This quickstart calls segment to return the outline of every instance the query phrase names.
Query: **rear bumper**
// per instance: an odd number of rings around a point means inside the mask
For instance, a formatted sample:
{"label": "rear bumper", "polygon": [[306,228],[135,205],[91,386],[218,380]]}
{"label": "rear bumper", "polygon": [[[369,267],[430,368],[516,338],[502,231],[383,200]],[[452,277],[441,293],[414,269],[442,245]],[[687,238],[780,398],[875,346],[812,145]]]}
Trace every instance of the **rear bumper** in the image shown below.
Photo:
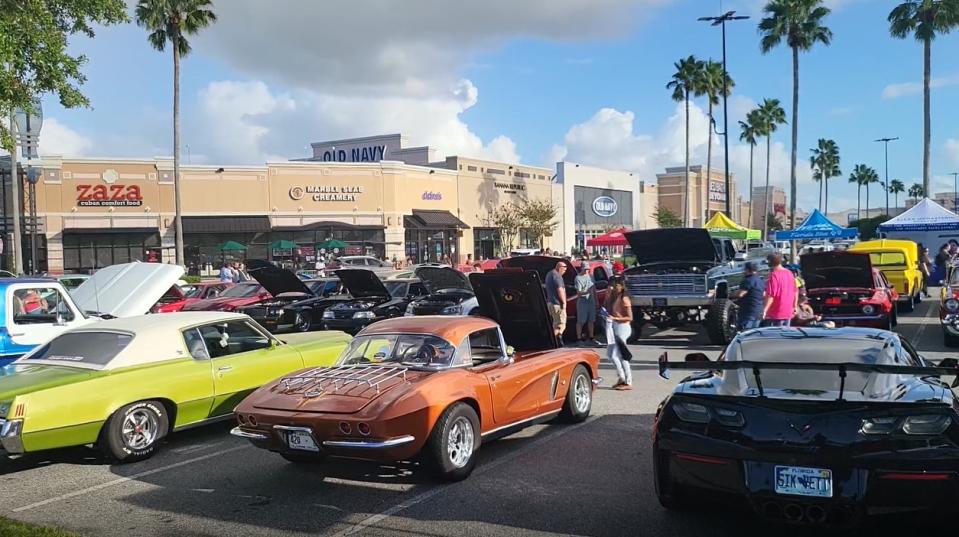
{"label": "rear bumper", "polygon": [[377,318],[369,319],[357,319],[351,318],[349,319],[323,319],[322,323],[325,330],[336,330],[346,332],[354,335],[368,325],[380,319]]}
{"label": "rear bumper", "polygon": [[831,321],[838,326],[858,326],[865,327],[884,328],[887,324],[889,315],[874,315],[870,316],[864,315],[822,315],[822,321]]}
{"label": "rear bumper", "polygon": [[309,426],[287,426],[281,425],[265,426],[261,424],[257,429],[246,426],[237,426],[230,431],[232,435],[249,440],[254,446],[271,451],[287,453],[303,453],[305,451],[290,449],[285,438],[288,431],[296,431],[309,434],[319,449],[319,455],[337,456],[385,461],[401,460],[415,455],[421,446],[414,435],[403,435],[384,438],[334,438],[328,437]]}

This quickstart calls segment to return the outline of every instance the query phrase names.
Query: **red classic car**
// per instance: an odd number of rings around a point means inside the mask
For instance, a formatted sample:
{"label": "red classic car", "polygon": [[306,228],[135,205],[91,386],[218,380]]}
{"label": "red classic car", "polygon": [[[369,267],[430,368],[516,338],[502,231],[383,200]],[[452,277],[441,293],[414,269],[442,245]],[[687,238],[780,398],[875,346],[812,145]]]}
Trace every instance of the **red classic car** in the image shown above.
{"label": "red classic car", "polygon": [[255,282],[242,282],[233,286],[214,298],[199,300],[183,307],[182,311],[227,311],[231,312],[241,307],[251,305],[272,298],[271,294],[261,285]]}
{"label": "red classic car", "polygon": [[943,332],[944,345],[947,347],[955,347],[959,346],[959,270],[955,267],[948,267],[945,279],[943,281],[940,293],[939,312],[940,321]]}
{"label": "red classic car", "polygon": [[577,302],[574,281],[580,266],[584,263],[588,264],[589,271],[596,283],[597,297],[596,310],[597,334],[604,334],[606,329],[598,324],[602,322],[598,313],[604,302],[611,275],[607,266],[602,260],[573,260],[571,269],[567,260],[557,257],[532,255],[534,256],[520,256],[507,258],[500,260],[500,266],[505,269],[520,269],[533,271],[537,273],[541,281],[545,281],[547,273],[555,268],[558,262],[566,263],[568,267],[563,276],[566,287],[567,303],[566,308],[567,322],[564,340],[576,340],[576,319],[577,315],[576,306]]}
{"label": "red classic car", "polygon": [[172,289],[167,293],[154,310],[155,313],[167,313],[181,311],[188,305],[203,300],[214,298],[218,296],[224,291],[234,285],[233,283],[214,281],[191,284]]}
{"label": "red classic car", "polygon": [[897,311],[896,306],[899,296],[882,273],[872,266],[869,254],[843,251],[832,251],[802,255],[800,261],[810,306],[817,315],[821,315],[823,321],[832,321],[838,326],[863,326],[892,330],[897,323]]}

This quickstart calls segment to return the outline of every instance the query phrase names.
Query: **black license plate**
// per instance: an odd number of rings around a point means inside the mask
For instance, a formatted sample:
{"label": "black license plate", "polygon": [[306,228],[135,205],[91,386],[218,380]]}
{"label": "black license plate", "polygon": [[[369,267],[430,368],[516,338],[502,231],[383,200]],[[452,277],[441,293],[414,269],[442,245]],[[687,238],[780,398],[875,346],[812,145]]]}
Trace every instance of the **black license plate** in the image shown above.
{"label": "black license plate", "polygon": [[652,305],[655,306],[660,307],[664,307],[668,306],[668,299],[666,298],[653,298],[652,301]]}

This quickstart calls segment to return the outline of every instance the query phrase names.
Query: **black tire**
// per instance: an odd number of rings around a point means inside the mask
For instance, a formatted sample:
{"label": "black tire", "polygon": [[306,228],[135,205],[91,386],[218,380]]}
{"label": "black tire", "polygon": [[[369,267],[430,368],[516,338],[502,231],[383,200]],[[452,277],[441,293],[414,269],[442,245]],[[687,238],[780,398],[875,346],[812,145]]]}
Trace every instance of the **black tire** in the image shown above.
{"label": "black tire", "polygon": [[308,453],[279,452],[280,456],[289,462],[297,464],[315,464],[324,462],[326,458],[325,455],[320,454]]}
{"label": "black tire", "polygon": [[[575,367],[572,374],[564,403],[559,418],[563,421],[571,423],[577,423],[586,420],[590,414],[592,401],[592,380],[587,368],[581,364]],[[582,391],[583,387],[586,390],[585,395]],[[576,397],[580,397],[579,401]],[[585,400],[581,398],[585,396]]]}
{"label": "black tire", "polygon": [[668,473],[664,459],[669,455],[661,452],[655,448],[653,452],[654,464],[654,487],[657,498],[661,506],[668,510],[685,510],[690,506],[686,495],[682,489],[676,484],[672,480]]}
{"label": "black tire", "polygon": [[915,307],[915,298],[913,295],[909,295],[908,300],[902,304],[902,310],[905,312],[912,312]]}
{"label": "black tire", "polygon": [[169,417],[163,404],[154,400],[146,400],[126,405],[115,412],[107,421],[101,432],[98,447],[106,456],[123,463],[134,462],[146,459],[154,455],[159,448],[160,441],[169,431]]}
{"label": "black tire", "polygon": [[[479,419],[474,409],[466,403],[455,403],[446,409],[434,426],[429,438],[423,449],[422,458],[433,475],[440,479],[448,481],[459,481],[469,476],[476,464],[476,455],[481,444],[480,427]],[[456,425],[460,427],[460,433],[459,438],[466,440],[462,435],[467,434],[463,427],[468,427],[468,432],[472,437],[472,449],[466,460],[453,461],[457,453],[462,455],[463,451],[449,450],[449,442],[453,429]]]}
{"label": "black tire", "polygon": [[895,324],[894,317],[894,313],[890,312],[890,313],[887,317],[886,325],[884,328],[888,331],[893,331]]}
{"label": "black tire", "polygon": [[954,336],[943,330],[944,346],[949,347],[959,347],[959,337]]}
{"label": "black tire", "polygon": [[297,332],[308,332],[313,329],[312,312],[302,311],[296,314],[294,325],[294,330]]}
{"label": "black tire", "polygon": [[727,345],[735,336],[737,332],[738,308],[732,300],[724,299],[717,299],[710,307],[706,321],[706,329],[711,343],[715,345]]}

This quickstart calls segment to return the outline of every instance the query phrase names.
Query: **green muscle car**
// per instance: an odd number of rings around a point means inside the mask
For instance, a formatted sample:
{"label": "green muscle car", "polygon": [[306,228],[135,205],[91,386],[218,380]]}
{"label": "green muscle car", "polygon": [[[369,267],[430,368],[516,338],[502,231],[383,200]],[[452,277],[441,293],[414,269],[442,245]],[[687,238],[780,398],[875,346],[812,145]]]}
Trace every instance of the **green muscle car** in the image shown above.
{"label": "green muscle car", "polygon": [[245,315],[215,312],[197,312],[133,317],[103,321],[64,332],[0,370],[0,454],[13,455],[63,447],[92,444],[117,461],[128,462],[148,458],[157,451],[160,439],[170,432],[220,419],[230,419],[234,406],[257,387],[305,367],[333,365],[351,337],[341,332],[318,332],[285,336],[280,341]]}

